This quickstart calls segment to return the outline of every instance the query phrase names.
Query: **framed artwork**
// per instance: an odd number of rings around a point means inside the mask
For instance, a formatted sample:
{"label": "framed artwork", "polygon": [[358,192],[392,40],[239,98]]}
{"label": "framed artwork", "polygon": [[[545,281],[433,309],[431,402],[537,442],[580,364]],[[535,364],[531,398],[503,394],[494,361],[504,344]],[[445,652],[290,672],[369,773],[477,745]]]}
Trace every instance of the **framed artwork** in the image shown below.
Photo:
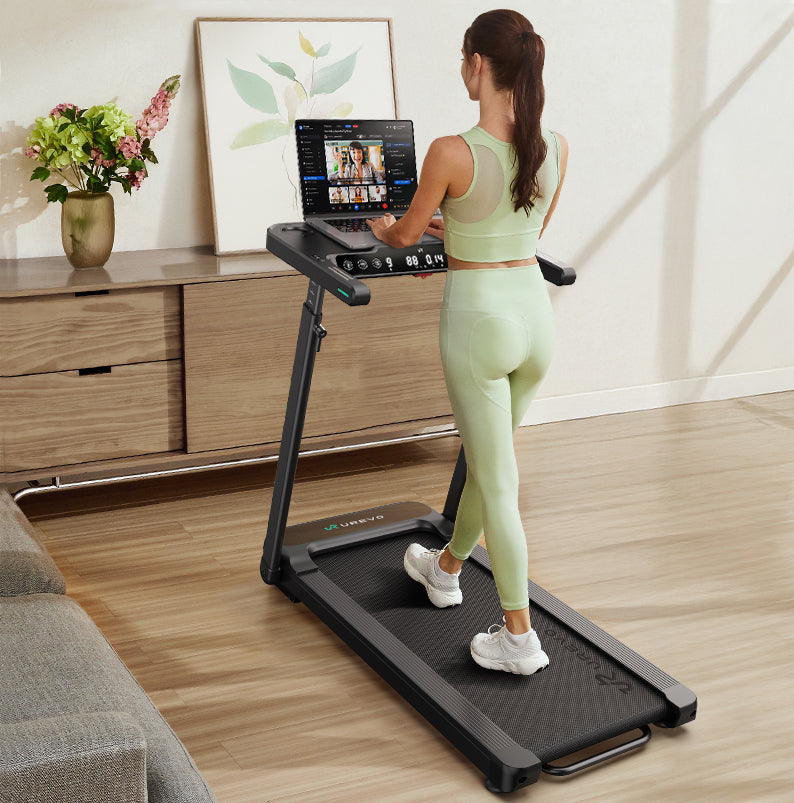
{"label": "framed artwork", "polygon": [[302,217],[293,122],[301,118],[333,118],[396,119],[397,113],[393,76],[390,20],[381,19],[212,19],[196,20],[215,235],[215,252],[221,254],[266,250],[266,229],[273,223],[298,220]]}

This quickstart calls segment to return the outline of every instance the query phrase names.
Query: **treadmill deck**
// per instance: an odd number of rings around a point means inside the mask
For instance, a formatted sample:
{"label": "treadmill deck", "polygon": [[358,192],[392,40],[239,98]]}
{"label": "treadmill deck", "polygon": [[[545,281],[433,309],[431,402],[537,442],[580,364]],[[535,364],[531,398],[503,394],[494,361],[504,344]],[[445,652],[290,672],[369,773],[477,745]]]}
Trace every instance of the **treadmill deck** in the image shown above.
{"label": "treadmill deck", "polygon": [[484,669],[475,664],[469,653],[469,641],[478,632],[486,631],[492,623],[502,623],[502,613],[491,572],[471,559],[461,574],[463,605],[440,609],[431,604],[423,587],[409,578],[403,568],[403,556],[410,543],[417,542],[428,548],[442,548],[446,540],[440,535],[422,529],[339,550],[314,552],[311,557],[322,573],[515,742],[545,763],[664,718],[667,706],[663,695],[582,637],[530,597],[532,622],[551,661],[547,670],[528,677]]}

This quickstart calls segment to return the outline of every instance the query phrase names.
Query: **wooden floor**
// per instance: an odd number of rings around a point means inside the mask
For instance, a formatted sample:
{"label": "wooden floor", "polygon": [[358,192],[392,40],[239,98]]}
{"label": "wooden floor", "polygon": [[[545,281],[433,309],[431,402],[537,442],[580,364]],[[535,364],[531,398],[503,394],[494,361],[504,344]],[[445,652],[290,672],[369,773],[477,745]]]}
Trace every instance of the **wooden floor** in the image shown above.
{"label": "wooden floor", "polygon": [[[700,697],[697,721],[677,731],[655,731],[651,743],[642,751],[562,782],[545,776],[510,799],[540,801],[790,801],[794,793],[794,392],[523,428],[516,438],[522,477],[521,508],[527,534],[533,579],[693,690]],[[22,505],[43,531],[48,546],[67,579],[68,592],[88,610],[188,748],[222,803],[325,803],[337,801],[489,801],[481,774],[307,610],[261,582],[258,571],[273,476],[269,466],[29,498]],[[309,459],[300,468],[290,521],[297,522],[412,498],[441,508],[458,446],[450,439]]]}

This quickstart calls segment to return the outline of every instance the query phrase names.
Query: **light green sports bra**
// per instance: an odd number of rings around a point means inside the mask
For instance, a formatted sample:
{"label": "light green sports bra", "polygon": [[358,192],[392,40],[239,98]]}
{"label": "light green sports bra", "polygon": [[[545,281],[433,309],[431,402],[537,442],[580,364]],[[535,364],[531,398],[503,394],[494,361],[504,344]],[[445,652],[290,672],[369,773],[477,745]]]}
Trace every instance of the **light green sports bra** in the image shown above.
{"label": "light green sports bra", "polygon": [[474,164],[474,175],[468,190],[458,198],[445,198],[440,207],[444,219],[445,249],[448,255],[462,261],[479,262],[499,262],[528,259],[534,256],[544,220],[560,180],[560,147],[556,134],[548,129],[541,129],[547,145],[547,155],[537,175],[540,192],[528,214],[522,209],[515,212],[510,188],[515,172],[513,144],[495,138],[477,125],[469,131],[460,135],[468,145],[472,153]]}

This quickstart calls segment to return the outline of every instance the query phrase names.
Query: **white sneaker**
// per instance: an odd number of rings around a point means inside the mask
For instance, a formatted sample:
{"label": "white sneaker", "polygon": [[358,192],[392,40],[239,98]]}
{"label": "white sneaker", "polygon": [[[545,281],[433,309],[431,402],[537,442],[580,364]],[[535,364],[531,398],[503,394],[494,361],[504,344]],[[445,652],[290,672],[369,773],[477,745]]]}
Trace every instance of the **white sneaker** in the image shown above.
{"label": "white sneaker", "polygon": [[488,633],[477,634],[472,640],[470,647],[472,656],[475,662],[484,668],[509,672],[516,674],[531,675],[546,668],[549,664],[549,658],[542,649],[536,632],[531,630],[524,646],[518,647],[510,643],[507,637],[507,629],[506,624],[501,627],[495,624],[490,627]]}
{"label": "white sneaker", "polygon": [[447,607],[460,604],[462,600],[462,593],[459,587],[458,575],[452,575],[438,571],[438,558],[442,551],[435,549],[429,550],[416,543],[409,545],[404,557],[404,568],[411,578],[425,586],[430,601],[437,607]]}

